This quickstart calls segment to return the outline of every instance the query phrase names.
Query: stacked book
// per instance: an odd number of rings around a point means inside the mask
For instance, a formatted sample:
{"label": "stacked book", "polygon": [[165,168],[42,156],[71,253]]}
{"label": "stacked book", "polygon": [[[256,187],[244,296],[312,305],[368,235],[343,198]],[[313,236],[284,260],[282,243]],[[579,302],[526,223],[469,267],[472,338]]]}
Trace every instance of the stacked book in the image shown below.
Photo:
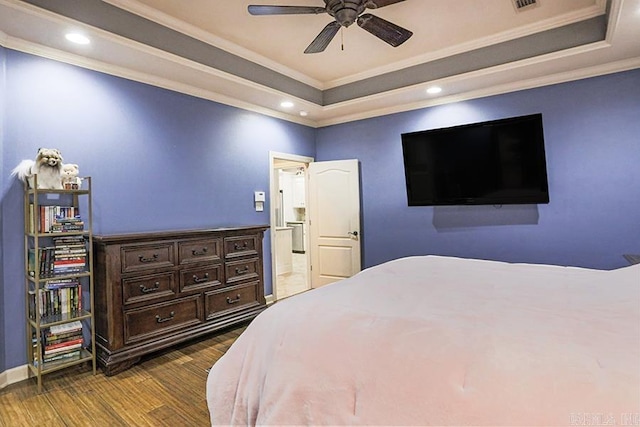
{"label": "stacked book", "polygon": [[[80,357],[83,344],[82,325],[80,321],[73,321],[75,322],[52,326],[46,329],[42,333],[42,362],[47,363],[65,361]],[[34,360],[36,361],[40,358],[34,357]]]}
{"label": "stacked book", "polygon": [[55,233],[75,231],[84,231],[84,223],[80,217],[76,216],[71,218],[56,218],[49,228],[49,232]]}
{"label": "stacked book", "polygon": [[53,238],[53,242],[54,246],[50,247],[39,248],[37,256],[34,249],[29,249],[29,272],[31,276],[35,276],[36,266],[38,269],[40,277],[46,278],[82,272],[86,271],[87,261],[87,250],[85,237],[81,235],[70,235],[68,236],[58,236]]}
{"label": "stacked book", "polygon": [[85,238],[79,234],[74,236],[60,236],[53,238],[54,243],[53,270],[53,275],[59,275],[85,271],[87,263],[87,251]]}

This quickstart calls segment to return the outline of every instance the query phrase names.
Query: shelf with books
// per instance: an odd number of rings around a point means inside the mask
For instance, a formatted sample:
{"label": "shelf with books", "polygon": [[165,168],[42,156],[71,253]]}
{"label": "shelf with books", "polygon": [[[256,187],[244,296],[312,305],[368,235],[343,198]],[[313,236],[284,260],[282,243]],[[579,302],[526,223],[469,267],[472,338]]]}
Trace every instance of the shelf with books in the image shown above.
{"label": "shelf with books", "polygon": [[47,372],[60,369],[64,367],[71,366],[91,360],[92,354],[85,349],[85,337],[83,331],[85,326],[78,320],[57,325],[42,329],[40,336],[40,340],[36,339],[35,333],[32,337],[33,357],[33,362],[30,366],[32,371],[36,372],[38,368],[43,371]]}
{"label": "shelf with books", "polygon": [[45,281],[43,287],[36,286],[34,282],[29,282],[29,309],[28,313],[31,324],[35,327],[38,321],[42,327],[61,324],[75,320],[80,320],[90,318],[91,313],[83,309],[82,284],[78,277],[74,276],[72,277],[53,279]]}
{"label": "shelf with books", "polygon": [[40,279],[49,279],[59,277],[65,275],[72,275],[86,272],[88,264],[87,259],[89,250],[87,246],[88,235],[83,235],[63,233],[52,237],[46,236],[52,245],[41,247],[32,247],[28,248],[28,273],[30,277],[36,277],[36,269]]}
{"label": "shelf with books", "polygon": [[27,355],[30,372],[37,380],[38,391],[42,391],[42,376],[49,372],[89,362],[95,375],[96,369],[95,347],[94,288],[92,250],[93,246],[91,186],[91,177],[82,178],[80,188],[65,190],[37,189],[37,175],[34,179],[34,188],[25,188],[24,196],[25,238],[25,277],[27,332]]}

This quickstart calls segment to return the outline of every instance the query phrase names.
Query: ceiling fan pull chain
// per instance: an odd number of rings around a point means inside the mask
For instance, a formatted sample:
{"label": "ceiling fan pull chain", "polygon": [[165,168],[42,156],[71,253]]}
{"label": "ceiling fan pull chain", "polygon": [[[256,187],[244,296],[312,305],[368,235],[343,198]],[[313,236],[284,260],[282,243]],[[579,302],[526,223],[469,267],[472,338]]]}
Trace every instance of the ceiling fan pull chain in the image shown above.
{"label": "ceiling fan pull chain", "polygon": [[344,51],[344,27],[341,27],[341,50]]}

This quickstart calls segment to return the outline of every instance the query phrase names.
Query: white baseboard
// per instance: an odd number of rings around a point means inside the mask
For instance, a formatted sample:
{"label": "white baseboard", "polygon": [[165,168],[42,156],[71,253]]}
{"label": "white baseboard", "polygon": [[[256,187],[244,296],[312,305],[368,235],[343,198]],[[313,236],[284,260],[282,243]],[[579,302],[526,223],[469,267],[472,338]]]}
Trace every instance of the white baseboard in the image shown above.
{"label": "white baseboard", "polygon": [[274,303],[275,302],[275,298],[273,294],[271,294],[266,296],[265,297],[265,298],[267,305],[268,306]]}
{"label": "white baseboard", "polygon": [[23,365],[8,370],[0,373],[0,390],[10,385],[24,380],[28,378],[29,374],[27,365]]}

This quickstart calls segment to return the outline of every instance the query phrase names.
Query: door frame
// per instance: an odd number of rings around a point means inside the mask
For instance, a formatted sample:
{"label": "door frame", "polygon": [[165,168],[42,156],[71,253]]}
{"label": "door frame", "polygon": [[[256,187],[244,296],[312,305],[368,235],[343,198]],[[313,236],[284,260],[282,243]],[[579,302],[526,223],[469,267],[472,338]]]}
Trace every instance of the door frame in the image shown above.
{"label": "door frame", "polygon": [[[287,161],[292,163],[292,167],[297,164],[310,163],[315,161],[313,157],[304,156],[279,152],[269,151],[269,177],[270,187],[269,206],[271,238],[270,237],[271,267],[272,297],[274,302],[278,300],[277,293],[276,256],[276,238],[275,238],[277,222],[275,208],[277,204],[277,196],[279,192],[278,183],[278,178],[276,175],[276,160],[282,160]],[[307,271],[306,276],[307,282],[307,286],[310,287],[310,259],[309,255],[310,249],[306,251],[307,263]],[[308,190],[308,179],[305,179],[305,190]],[[308,201],[308,191],[305,191],[305,196]]]}

